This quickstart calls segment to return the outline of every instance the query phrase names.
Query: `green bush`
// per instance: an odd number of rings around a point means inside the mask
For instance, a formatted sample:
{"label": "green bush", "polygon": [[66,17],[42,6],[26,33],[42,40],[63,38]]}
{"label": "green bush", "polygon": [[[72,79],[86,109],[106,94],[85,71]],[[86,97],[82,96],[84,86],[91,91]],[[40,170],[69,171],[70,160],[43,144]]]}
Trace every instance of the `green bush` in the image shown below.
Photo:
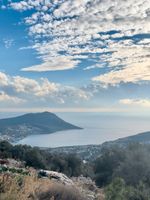
{"label": "green bush", "polygon": [[115,178],[112,182],[112,183],[108,185],[105,189],[106,200],[150,200],[150,189],[148,185],[142,182],[141,182],[135,187],[131,186],[127,186],[124,180],[120,178]]}
{"label": "green bush", "polygon": [[105,190],[106,196],[106,200],[126,200],[126,198],[125,197],[127,192],[124,180],[120,178],[117,178],[113,180],[112,183],[107,186]]}
{"label": "green bush", "polygon": [[146,181],[146,179],[148,179],[150,172],[150,153],[149,149],[145,146],[141,145],[131,145],[133,146],[129,146],[125,151],[125,158],[116,169],[114,172],[114,177],[116,177],[118,176],[124,179],[127,184],[130,185],[136,186],[137,185],[142,181]]}
{"label": "green bush", "polygon": [[106,185],[110,183],[112,179],[113,175],[114,172],[119,165],[125,158],[125,153],[123,149],[119,147],[115,146],[114,147],[106,148],[102,150],[102,153],[100,157],[96,160],[94,164],[95,180],[97,185],[101,187]]}
{"label": "green bush", "polygon": [[26,145],[14,145],[16,146],[11,145],[7,142],[3,141],[0,141],[0,158],[12,158],[18,160],[25,161],[27,167],[28,166],[33,167],[37,169],[43,169],[52,170],[64,173],[69,176],[77,176],[83,173],[83,164],[79,158],[75,155],[61,154],[52,154],[37,147],[33,147]]}

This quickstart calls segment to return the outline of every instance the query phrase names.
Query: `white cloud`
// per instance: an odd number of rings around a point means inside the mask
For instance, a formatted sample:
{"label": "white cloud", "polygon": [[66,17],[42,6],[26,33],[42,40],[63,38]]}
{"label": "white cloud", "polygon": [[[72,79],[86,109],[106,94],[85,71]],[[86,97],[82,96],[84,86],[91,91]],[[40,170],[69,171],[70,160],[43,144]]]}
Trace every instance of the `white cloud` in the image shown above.
{"label": "white cloud", "polygon": [[142,62],[137,64],[135,63],[134,65],[130,65],[119,70],[113,70],[108,73],[93,78],[93,81],[96,81],[101,83],[102,85],[108,87],[106,86],[112,85],[114,86],[119,84],[123,82],[124,83],[140,83],[150,81],[150,62]]}
{"label": "white cloud", "polygon": [[138,44],[143,45],[145,45],[150,46],[150,39],[146,38],[144,39],[143,39],[139,42],[138,43]]}
{"label": "white cloud", "polygon": [[8,76],[4,73],[0,72],[0,86],[7,86],[9,81],[9,80]]}
{"label": "white cloud", "polygon": [[3,39],[3,42],[6,49],[8,49],[13,45],[14,41],[13,39]]}
{"label": "white cloud", "polygon": [[1,4],[0,9],[4,10],[8,8],[4,5],[2,5]]}
{"label": "white cloud", "polygon": [[150,107],[150,99],[122,99],[119,101],[121,104],[135,106]]}
{"label": "white cloud", "polygon": [[[121,83],[135,83],[150,82],[150,46],[149,39],[142,39],[135,43],[132,37],[136,34],[148,34],[150,31],[150,24],[148,8],[150,3],[146,0],[129,0],[125,1],[113,0],[99,1],[95,0],[73,1],[69,0],[64,2],[60,1],[54,1],[51,3],[38,0],[29,0],[27,1],[21,1],[17,3],[11,3],[12,7],[17,10],[27,10],[35,8],[31,16],[26,17],[25,21],[29,28],[29,34],[36,39],[36,43],[31,47],[37,51],[38,56],[42,61],[42,63],[38,65],[26,67],[21,70],[26,71],[47,71],[72,69],[80,64],[79,58],[87,59],[87,53],[95,54],[100,53],[99,60],[94,55],[91,59],[97,64],[90,66],[83,68],[87,70],[109,66],[109,68],[106,73],[93,78],[92,80],[95,81],[105,87],[111,85],[115,86]],[[43,95],[43,90],[38,89],[40,84],[35,83],[37,92],[35,94]],[[126,36],[129,38],[125,39],[116,40],[116,38],[120,38]],[[117,32],[113,34],[108,33],[112,30],[117,30]],[[60,91],[59,86],[55,84],[55,89]],[[63,98],[59,98],[61,103],[65,102]],[[74,96],[74,90],[70,90],[73,92],[68,93]],[[49,88],[44,93],[49,94]],[[55,9],[57,2],[60,5]],[[107,34],[99,33],[100,32],[108,32]],[[67,87],[60,90],[68,90]],[[39,37],[42,41],[37,42]],[[65,96],[64,91],[61,95]],[[83,94],[81,97],[87,96]]]}
{"label": "white cloud", "polygon": [[[44,63],[30,67],[24,68],[23,67],[22,71],[35,71],[39,72],[46,71],[50,71],[65,70],[74,68],[79,62],[79,61],[72,60],[68,57],[63,56],[59,57],[54,57],[53,60],[47,61],[44,62]],[[46,61],[46,58],[45,59]]]}
{"label": "white cloud", "polygon": [[77,88],[70,86],[62,85],[57,83],[51,82],[49,80],[45,78],[41,78],[38,80],[36,80],[19,76],[10,76],[1,72],[0,75],[0,90],[4,92],[2,93],[1,94],[1,99],[13,100],[13,101],[17,100],[22,99],[26,102],[34,102],[38,103],[44,102],[48,104],[52,102],[58,104],[66,103],[68,101],[74,103],[78,102],[83,100],[84,101],[89,99],[92,95],[91,93],[81,88]]}
{"label": "white cloud", "polygon": [[[57,0],[53,1],[45,0],[29,0],[12,3],[10,5],[13,9],[21,11],[33,9],[32,15],[30,15],[25,18],[25,22],[29,27],[29,35],[35,38],[35,45],[32,46],[37,52],[42,61],[41,65],[25,67],[23,70],[28,71],[41,71],[58,70],[71,69],[79,65],[79,56],[90,53],[94,54],[98,53],[102,54],[98,61],[93,57],[93,61],[98,62],[95,67],[105,66],[112,67],[118,70],[118,66],[123,65],[127,67],[135,65],[142,61],[143,65],[148,62],[150,44],[146,41],[134,43],[132,37],[137,34],[148,34],[150,30],[149,0],[128,0],[124,1],[116,0],[107,0],[103,1],[95,0],[69,0],[65,1]],[[128,41],[123,39],[124,36],[131,37]],[[113,30],[117,30],[117,32],[113,34],[108,33]],[[113,40],[121,36],[122,40]],[[113,52],[110,54],[104,54],[107,52]],[[88,69],[94,68],[89,66]],[[103,32],[107,32],[107,34],[103,34]],[[38,41],[37,39],[43,39]],[[63,53],[63,59],[62,56],[62,51]]]}
{"label": "white cloud", "polygon": [[25,102],[26,101],[22,99],[17,97],[11,96],[10,96],[3,91],[0,91],[0,102],[6,102],[13,103],[17,104]]}
{"label": "white cloud", "polygon": [[42,2],[40,0],[32,1],[34,0],[29,0],[27,1],[13,2],[10,3],[10,5],[13,9],[21,11],[29,10],[35,7],[36,6],[40,6],[40,2]]}

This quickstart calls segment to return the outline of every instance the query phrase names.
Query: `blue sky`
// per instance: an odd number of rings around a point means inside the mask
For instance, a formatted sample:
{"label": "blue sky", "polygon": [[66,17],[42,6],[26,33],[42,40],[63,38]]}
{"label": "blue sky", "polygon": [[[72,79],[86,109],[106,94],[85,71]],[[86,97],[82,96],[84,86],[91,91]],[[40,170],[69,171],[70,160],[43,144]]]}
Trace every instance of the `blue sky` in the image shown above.
{"label": "blue sky", "polygon": [[81,0],[34,0],[12,1],[0,0],[0,104],[0,110],[4,112],[49,110],[56,111],[112,112],[133,113],[137,112],[141,114],[149,113],[150,109],[150,11],[149,13],[150,5],[148,0],[128,0],[124,1],[114,0]]}

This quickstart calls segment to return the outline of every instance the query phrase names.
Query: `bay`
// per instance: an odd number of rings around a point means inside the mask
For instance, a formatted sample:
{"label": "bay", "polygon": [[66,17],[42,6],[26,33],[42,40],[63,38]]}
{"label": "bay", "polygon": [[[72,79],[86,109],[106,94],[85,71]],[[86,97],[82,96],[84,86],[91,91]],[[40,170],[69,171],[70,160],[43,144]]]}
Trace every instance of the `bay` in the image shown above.
{"label": "bay", "polygon": [[101,144],[106,141],[114,140],[120,138],[136,134],[147,131],[150,131],[150,117],[148,116],[143,117],[131,116],[122,116],[110,114],[108,115],[100,113],[56,113],[58,116],[67,121],[73,124],[83,128],[82,130],[72,130],[62,131],[51,134],[32,135],[25,138],[18,142],[20,144],[27,144],[32,146],[49,147],[71,146],[78,145],[97,144]]}

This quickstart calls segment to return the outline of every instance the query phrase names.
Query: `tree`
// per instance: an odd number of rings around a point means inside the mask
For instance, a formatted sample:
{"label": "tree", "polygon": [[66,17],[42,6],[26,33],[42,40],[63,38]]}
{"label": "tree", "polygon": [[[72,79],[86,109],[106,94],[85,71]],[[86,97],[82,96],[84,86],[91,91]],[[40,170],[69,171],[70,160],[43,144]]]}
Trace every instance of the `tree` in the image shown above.
{"label": "tree", "polygon": [[101,156],[95,161],[94,165],[95,179],[97,185],[101,187],[106,185],[110,183],[112,179],[113,174],[115,170],[124,159],[125,158],[124,154],[125,156],[124,150],[122,148],[115,146],[113,147],[111,147],[103,149],[102,152]]}
{"label": "tree", "polygon": [[25,161],[27,166],[31,166],[38,169],[41,168],[41,169],[45,169],[44,161],[43,158],[39,152],[36,148],[32,148],[32,149],[27,151],[25,154]]}
{"label": "tree", "polygon": [[9,142],[5,141],[0,141],[0,158],[11,158],[12,156],[11,152],[12,146]]}
{"label": "tree", "polygon": [[150,188],[145,183],[141,182],[135,187],[131,186],[127,186],[127,185],[123,179],[121,178],[115,178],[105,189],[106,200],[150,200]]}
{"label": "tree", "polygon": [[137,185],[142,181],[148,180],[148,179],[150,172],[150,154],[147,148],[148,147],[146,147],[142,145],[132,145],[134,146],[129,146],[126,151],[125,159],[121,162],[119,167],[115,170],[114,175],[115,177],[119,177],[118,176],[124,179],[127,184],[130,185],[136,186]]}
{"label": "tree", "polygon": [[127,200],[126,197],[125,198],[127,192],[126,189],[125,181],[124,180],[120,178],[117,178],[113,180],[112,183],[107,186],[105,190],[106,196],[106,200]]}

